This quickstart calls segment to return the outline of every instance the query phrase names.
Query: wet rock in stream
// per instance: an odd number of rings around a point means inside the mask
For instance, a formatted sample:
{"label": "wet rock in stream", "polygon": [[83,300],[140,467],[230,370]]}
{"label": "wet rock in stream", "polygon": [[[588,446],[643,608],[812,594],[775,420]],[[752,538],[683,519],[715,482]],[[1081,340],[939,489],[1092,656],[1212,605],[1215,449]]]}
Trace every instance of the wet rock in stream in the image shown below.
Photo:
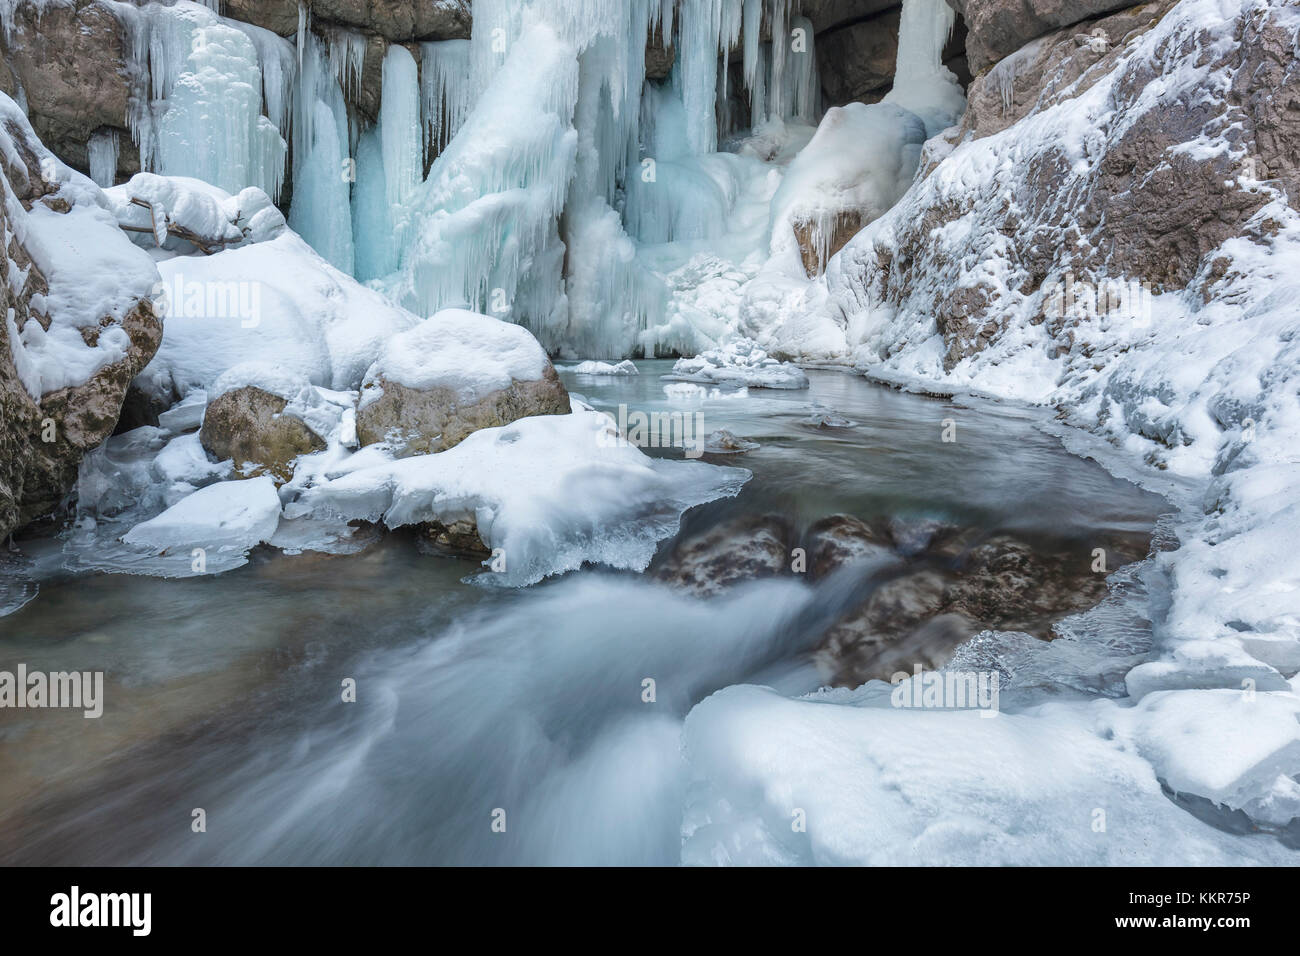
{"label": "wet rock in stream", "polygon": [[[983,630],[1019,631],[1051,641],[1054,622],[1098,604],[1107,594],[1106,573],[1094,571],[1092,542],[1042,541],[1010,532],[967,527],[932,520],[880,519],[867,521],[850,515],[832,515],[815,522],[800,533],[781,516],[731,518],[711,527],[684,533],[656,566],[655,576],[696,596],[708,598],[746,581],[805,573],[811,586],[822,586],[837,573],[861,573],[864,598],[832,622],[819,641],[814,660],[832,685],[853,686],[921,667],[941,668],[959,646]],[[1113,535],[1102,538],[1110,570],[1145,556],[1150,543],[1146,535]],[[792,559],[802,547],[807,560]]]}

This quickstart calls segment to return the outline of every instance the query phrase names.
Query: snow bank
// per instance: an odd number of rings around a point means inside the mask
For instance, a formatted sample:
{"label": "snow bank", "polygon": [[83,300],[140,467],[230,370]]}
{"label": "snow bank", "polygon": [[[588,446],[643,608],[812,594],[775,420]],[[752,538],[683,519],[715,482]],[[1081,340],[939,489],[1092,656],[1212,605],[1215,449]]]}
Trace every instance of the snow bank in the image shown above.
{"label": "snow bank", "polygon": [[1094,731],[1096,715],[1117,707],[1110,702],[1049,704],[1027,713],[985,717],[976,711],[911,710],[890,706],[891,686],[875,681],[856,692],[833,691],[790,700],[767,688],[736,686],[717,692],[691,710],[684,729],[684,746],[694,780],[683,824],[682,862],[692,864],[969,865],[1218,865],[1295,862],[1295,853],[1264,837],[1247,841],[1204,824],[1172,803],[1163,793],[1154,768],[1138,754]]}

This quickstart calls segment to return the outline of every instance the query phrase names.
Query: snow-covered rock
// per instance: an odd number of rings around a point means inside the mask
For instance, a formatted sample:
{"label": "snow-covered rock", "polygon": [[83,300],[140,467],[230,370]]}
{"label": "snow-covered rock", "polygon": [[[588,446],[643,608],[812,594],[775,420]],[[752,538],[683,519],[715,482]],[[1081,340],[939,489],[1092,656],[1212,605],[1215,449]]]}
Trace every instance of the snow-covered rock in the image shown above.
{"label": "snow-covered rock", "polygon": [[250,186],[233,196],[200,180],[180,176],[167,177],[140,172],[126,183],[104,191],[120,226],[134,237],[137,244],[147,248],[161,248],[176,252],[189,252],[197,248],[208,254],[248,242],[262,242],[277,237],[286,227],[285,219],[263,190]]}
{"label": "snow-covered rock", "polygon": [[629,359],[616,363],[588,360],[563,370],[574,374],[601,377],[638,375],[639,371],[635,363]]}
{"label": "snow-covered rock", "polygon": [[796,156],[772,201],[772,251],[777,254],[795,241],[806,273],[811,277],[819,276],[832,255],[863,228],[890,209],[907,190],[918,165],[926,133],[924,122],[915,114],[894,104],[850,104],[828,110],[811,142]]}
{"label": "snow-covered rock", "polygon": [[391,528],[435,522],[445,527],[472,525],[485,547],[492,551],[484,581],[518,587],[592,563],[641,571],[648,565],[658,541],[676,532],[681,514],[694,505],[736,493],[749,476],[747,470],[649,458],[621,438],[611,417],[577,405],[572,414],[525,417],[502,427],[483,428],[446,451],[395,460],[384,445],[369,446],[346,460],[327,463],[318,475],[307,472],[311,459],[304,460],[286,492],[298,495],[286,508],[286,517],[340,518],[380,521]]}
{"label": "snow-covered rock", "polygon": [[162,329],[148,297],[158,278],[153,262],[118,230],[102,192],[89,180],[65,166],[40,143],[21,108],[0,93],[0,184],[5,248],[0,259],[0,367],[0,536],[54,510],[74,484],[81,459],[114,431],[129,382],[157,350]]}
{"label": "snow-covered rock", "polygon": [[530,415],[567,415],[570,409],[568,394],[538,341],[523,327],[464,310],[443,310],[415,327],[390,339],[366,376],[357,415],[358,438],[364,446],[385,441],[401,454],[425,454],[451,448],[477,429],[500,426]]}

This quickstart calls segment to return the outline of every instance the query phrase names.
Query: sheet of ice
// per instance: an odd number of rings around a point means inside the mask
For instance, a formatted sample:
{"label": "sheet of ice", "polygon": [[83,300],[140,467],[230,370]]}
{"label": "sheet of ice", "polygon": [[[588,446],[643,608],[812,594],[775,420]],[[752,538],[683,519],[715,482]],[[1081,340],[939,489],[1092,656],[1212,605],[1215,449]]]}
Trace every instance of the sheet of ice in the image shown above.
{"label": "sheet of ice", "polygon": [[1300,815],[1300,714],[1300,699],[1287,686],[1282,693],[1227,689],[1156,692],[1145,696],[1134,708],[1120,709],[1112,716],[1117,735],[1150,762],[1158,778],[1176,792],[1199,796],[1221,805],[1247,812],[1252,818],[1283,826]]}
{"label": "sheet of ice", "polygon": [[87,145],[89,171],[91,179],[103,189],[115,185],[119,154],[119,138],[117,130],[103,129],[93,134]]}
{"label": "sheet of ice", "polygon": [[479,430],[448,451],[394,461],[378,446],[370,446],[348,460],[330,462],[314,475],[306,458],[284,492],[298,496],[286,506],[286,517],[338,517],[379,521],[392,528],[427,521],[473,520],[484,543],[495,552],[479,582],[519,587],[593,563],[640,571],[647,566],[659,541],[676,532],[682,512],[703,502],[736,494],[750,475],[747,471],[688,462],[651,459],[621,438],[611,417],[577,406],[572,415],[527,417],[504,427]]}
{"label": "sheet of ice", "polygon": [[134,527],[123,538],[124,544],[156,553],[201,549],[218,553],[232,552],[243,553],[274,536],[280,517],[280,502],[272,477],[263,476],[257,478],[221,482],[207,486],[186,497],[156,517]]}

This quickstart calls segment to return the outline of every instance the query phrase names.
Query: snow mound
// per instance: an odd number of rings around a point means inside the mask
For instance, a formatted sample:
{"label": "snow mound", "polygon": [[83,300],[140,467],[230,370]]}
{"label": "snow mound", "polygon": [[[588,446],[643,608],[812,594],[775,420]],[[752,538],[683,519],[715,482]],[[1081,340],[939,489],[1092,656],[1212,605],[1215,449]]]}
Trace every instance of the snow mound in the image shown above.
{"label": "snow mound", "polygon": [[794,245],[796,224],[809,224],[819,263],[827,262],[840,217],[851,214],[858,229],[881,216],[897,203],[911,185],[927,135],[924,123],[917,115],[897,105],[853,103],[828,110],[810,143],[796,156],[772,201],[771,250],[774,255]]}
{"label": "snow mound", "polygon": [[508,388],[513,381],[534,381],[542,378],[550,364],[545,352],[529,331],[521,326],[463,309],[445,309],[416,326],[389,339],[366,375],[366,384],[386,380],[418,391],[441,387],[455,390],[465,403],[475,402],[492,392]]}
{"label": "snow mound", "polygon": [[723,386],[783,389],[801,389],[809,387],[809,381],[805,373],[795,365],[781,362],[769,356],[764,350],[749,342],[737,341],[691,358],[678,360],[670,374],[663,376],[669,380]]}
{"label": "snow mound", "polygon": [[[326,389],[355,390],[384,347],[397,334],[416,326],[421,320],[329,264],[293,231],[283,226],[263,231],[250,223],[245,242],[210,255],[181,255],[155,249],[161,281],[155,285],[155,306],[164,316],[164,338],[155,358],[136,381],[150,396],[171,404],[197,388],[212,392],[219,377],[232,367],[273,357],[288,372]],[[182,213],[200,225],[231,221],[227,217],[256,207],[266,195],[250,189],[234,197],[212,187],[190,189],[188,181],[163,180],[157,191],[161,195],[166,184],[180,200]],[[253,221],[275,212],[271,206],[252,214]]]}

